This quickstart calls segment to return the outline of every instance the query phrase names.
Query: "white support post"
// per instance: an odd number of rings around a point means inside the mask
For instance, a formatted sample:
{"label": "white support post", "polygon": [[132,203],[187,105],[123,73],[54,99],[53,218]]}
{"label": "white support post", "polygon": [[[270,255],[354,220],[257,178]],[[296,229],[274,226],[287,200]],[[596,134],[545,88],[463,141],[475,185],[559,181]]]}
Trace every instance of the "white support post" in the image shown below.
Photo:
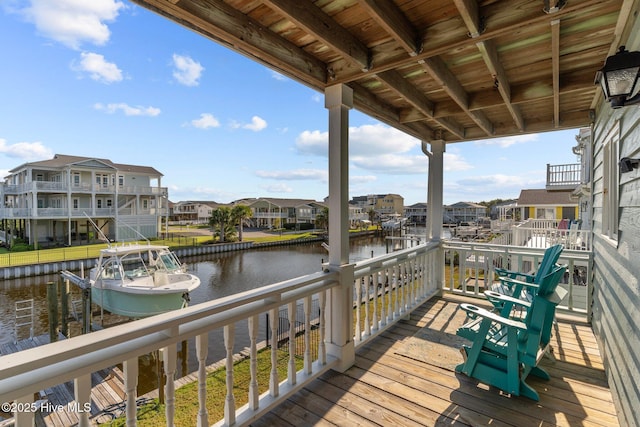
{"label": "white support post", "polygon": [[138,358],[136,357],[124,361],[123,366],[124,381],[126,396],[126,427],[136,427],[137,406],[136,404],[137,396],[138,372]]}
{"label": "white support post", "polygon": [[[431,142],[431,152],[426,151],[426,143],[423,141],[423,151],[429,158],[428,183],[428,195],[427,218],[428,224],[427,236],[429,240],[438,242],[442,240],[443,217],[443,172],[444,170],[443,163],[446,146],[444,140],[435,140]],[[444,287],[444,254],[440,249],[435,258],[435,269],[434,279],[439,290]]]}
{"label": "white support post", "polygon": [[348,167],[349,110],[353,107],[353,90],[345,85],[335,85],[325,89],[325,106],[329,112],[328,132],[329,136],[328,146],[329,164],[329,269],[340,273],[340,285],[330,291],[327,345],[327,352],[339,360],[336,370],[343,371],[347,369],[354,363],[355,355],[353,336],[353,265],[349,265],[349,252]]}
{"label": "white support post", "polygon": [[79,410],[78,415],[79,419],[78,424],[79,427],[90,427],[89,415],[90,417],[90,411],[84,411],[85,405],[90,404],[91,398],[91,377],[89,373],[80,377],[74,378],[74,387],[75,399]]}

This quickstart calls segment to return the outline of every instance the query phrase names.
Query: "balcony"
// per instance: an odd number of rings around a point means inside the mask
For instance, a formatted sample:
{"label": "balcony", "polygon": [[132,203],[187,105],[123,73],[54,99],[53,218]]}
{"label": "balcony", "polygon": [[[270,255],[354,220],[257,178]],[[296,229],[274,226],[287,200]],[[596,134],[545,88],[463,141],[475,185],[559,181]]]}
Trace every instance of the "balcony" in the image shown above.
{"label": "balcony", "polygon": [[547,164],[547,182],[546,186],[547,190],[569,190],[574,189],[579,185],[583,183],[583,177],[582,170],[583,166],[579,163],[569,164],[553,165]]}
{"label": "balcony", "polygon": [[[75,385],[77,405],[67,405],[65,415],[85,426],[95,414],[73,411],[91,400],[91,373],[123,363],[126,415],[133,421],[135,414],[138,356],[161,349],[166,376],[166,416],[170,421],[176,412],[174,382],[178,343],[195,337],[199,364],[197,375],[201,384],[206,377],[207,342],[210,330],[224,329],[227,368],[234,364],[234,341],[239,320],[248,325],[250,359],[257,362],[257,317],[269,312],[271,334],[278,335],[278,310],[289,312],[290,336],[300,334],[300,340],[289,340],[288,376],[279,379],[277,349],[271,348],[271,366],[258,367],[272,374],[266,391],[260,395],[257,383],[235,384],[231,369],[227,369],[225,419],[218,423],[266,425],[281,418],[293,424],[343,420],[400,425],[428,425],[453,421],[475,425],[513,422],[522,426],[549,422],[568,426],[595,421],[610,425],[618,424],[595,341],[587,323],[591,294],[590,253],[566,250],[561,259],[572,267],[587,267],[582,281],[570,274],[562,285],[570,291],[559,313],[575,317],[555,325],[555,362],[543,362],[553,373],[551,382],[534,382],[542,397],[538,403],[523,398],[507,397],[453,372],[451,368],[461,361],[455,331],[465,320],[457,307],[460,298],[471,298],[483,305],[482,291],[497,266],[532,268],[541,260],[543,249],[457,243],[429,243],[343,267],[338,271],[325,271],[294,279],[48,345],[46,350],[38,348],[4,356],[0,373],[0,401],[32,402],[33,393],[71,380]],[[19,413],[17,425],[30,425],[35,418],[39,426],[49,414]],[[199,396],[201,426],[210,424],[205,407],[206,393],[202,387]],[[296,358],[303,358],[302,369],[295,371]],[[342,346],[336,344],[342,335],[348,337]],[[296,342],[304,348],[296,353]],[[300,331],[295,324],[305,325]],[[236,405],[236,400],[249,402]]]}

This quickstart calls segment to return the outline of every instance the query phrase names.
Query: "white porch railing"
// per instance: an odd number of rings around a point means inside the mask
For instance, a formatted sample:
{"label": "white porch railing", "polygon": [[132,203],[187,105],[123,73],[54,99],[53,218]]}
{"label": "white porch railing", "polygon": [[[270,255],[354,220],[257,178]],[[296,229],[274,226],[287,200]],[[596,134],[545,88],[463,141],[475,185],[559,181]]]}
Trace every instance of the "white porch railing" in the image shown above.
{"label": "white porch railing", "polygon": [[[136,392],[138,373],[138,357],[160,349],[167,381],[164,387],[166,424],[173,425],[175,407],[174,375],[176,371],[177,343],[195,337],[198,366],[198,426],[209,425],[206,403],[206,364],[209,332],[223,327],[226,353],[226,396],[223,420],[218,425],[243,425],[258,417],[318,376],[339,363],[338,359],[329,355],[325,343],[330,341],[328,325],[344,325],[344,309],[353,311],[353,338],[355,346],[362,344],[410,313],[413,309],[438,291],[438,261],[441,257],[440,244],[435,243],[419,246],[361,262],[334,272],[322,272],[278,283],[242,293],[50,344],[46,346],[3,356],[0,366],[0,402],[17,402],[21,408],[30,407],[35,392],[73,380],[77,404],[66,406],[70,417],[76,417],[80,426],[89,426],[89,413],[82,411],[91,400],[91,373],[122,363],[124,367],[127,425],[136,425]],[[257,380],[257,336],[259,315],[269,313],[271,337],[278,335],[278,315],[281,308],[287,309],[290,324],[289,337],[297,337],[290,341],[286,379],[278,377],[278,348],[274,345],[270,350],[270,379],[265,392],[260,395]],[[236,323],[247,320],[248,328],[251,379],[248,385],[235,384],[232,370]],[[342,285],[354,286],[355,307],[349,299],[344,307],[331,307],[329,295]],[[16,426],[33,426],[34,415],[30,410],[14,413]],[[234,386],[244,387],[247,404],[237,409]],[[293,348],[303,342],[303,368],[297,371]],[[319,313],[311,313],[312,302],[318,302]],[[302,331],[294,327],[296,323],[304,323]],[[312,328],[320,332],[311,334]]]}
{"label": "white porch railing", "polygon": [[[444,242],[443,247],[447,266],[444,287],[444,291],[475,297],[484,297],[484,291],[490,289],[491,284],[498,278],[494,271],[496,267],[525,272],[535,271],[544,255],[544,248],[532,248],[486,244],[479,244],[460,242]],[[567,273],[559,285],[568,290],[568,294],[557,309],[591,317],[591,296],[592,292],[591,269],[592,252],[588,251],[580,251],[564,249],[558,262],[568,265]]]}

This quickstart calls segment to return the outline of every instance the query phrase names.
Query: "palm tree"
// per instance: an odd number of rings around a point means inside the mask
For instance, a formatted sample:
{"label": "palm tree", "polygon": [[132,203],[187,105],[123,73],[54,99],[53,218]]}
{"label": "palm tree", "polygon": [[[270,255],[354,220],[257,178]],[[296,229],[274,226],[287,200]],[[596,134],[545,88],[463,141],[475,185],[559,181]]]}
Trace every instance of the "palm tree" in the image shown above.
{"label": "palm tree", "polygon": [[239,241],[243,241],[243,226],[252,216],[252,212],[250,207],[246,205],[239,204],[234,206],[231,213],[232,215],[232,219],[234,224],[239,226]]}
{"label": "palm tree", "polygon": [[316,214],[315,219],[315,226],[322,229],[326,230],[328,227],[329,213],[329,209],[326,207],[324,207]]}
{"label": "palm tree", "polygon": [[212,211],[211,216],[209,220],[209,225],[214,229],[214,233],[218,231],[220,242],[225,242],[227,237],[232,237],[233,233],[235,232],[235,228],[233,228],[233,222],[232,211],[230,207],[222,206]]}

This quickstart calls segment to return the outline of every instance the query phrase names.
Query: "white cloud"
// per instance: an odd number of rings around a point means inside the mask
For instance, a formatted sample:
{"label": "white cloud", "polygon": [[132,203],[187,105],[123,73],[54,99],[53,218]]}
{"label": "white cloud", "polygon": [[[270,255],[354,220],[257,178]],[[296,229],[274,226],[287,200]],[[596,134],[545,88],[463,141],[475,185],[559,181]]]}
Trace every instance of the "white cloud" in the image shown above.
{"label": "white cloud", "polygon": [[253,116],[250,124],[247,124],[243,126],[243,128],[257,132],[262,130],[266,128],[267,126],[267,122],[263,119],[258,116]]}
{"label": "white cloud", "polygon": [[21,142],[13,144],[8,144],[5,139],[0,139],[0,153],[8,157],[21,159],[28,161],[41,160],[51,158],[53,157],[53,153],[50,149],[46,147],[40,142]]}
{"label": "white cloud", "polygon": [[287,77],[280,73],[276,71],[271,70],[271,77],[276,80],[281,81],[287,81],[288,79]]}
{"label": "white cloud", "polygon": [[219,127],[220,125],[219,121],[212,114],[206,113],[202,113],[199,119],[195,119],[191,121],[191,125],[197,128],[204,129]]}
{"label": "white cloud", "polygon": [[[351,156],[371,157],[383,154],[390,154],[405,153],[409,151],[413,148],[420,145],[420,141],[402,132],[390,127],[380,124],[349,127],[349,152]],[[328,132],[315,131],[305,131],[300,134],[296,140],[296,148],[300,153],[327,156]]]}
{"label": "white cloud", "polygon": [[527,173],[527,176],[509,175],[497,174],[491,175],[477,176],[456,180],[457,184],[468,187],[491,187],[511,189],[512,188],[521,189],[544,186],[546,182],[545,178],[542,173],[536,174]]}
{"label": "white cloud", "polygon": [[289,193],[293,192],[293,189],[287,185],[283,183],[278,183],[274,184],[261,186],[261,188],[270,193]]}
{"label": "white cloud", "polygon": [[120,10],[126,7],[124,3],[116,0],[93,0],[89,1],[71,0],[30,0],[30,6],[17,11],[28,21],[33,23],[40,34],[46,37],[61,43],[72,49],[79,49],[84,42],[100,46],[106,44],[110,37],[110,31],[105,22],[113,22],[117,17]]}
{"label": "white cloud", "polygon": [[370,170],[381,173],[398,175],[413,174],[421,174],[426,175],[427,171],[428,161],[427,157],[423,155],[415,155],[411,156],[407,155],[389,154],[381,155],[367,157],[363,156],[355,156],[350,159],[353,165],[361,169]]}
{"label": "white cloud", "polygon": [[148,116],[153,117],[158,116],[161,112],[160,108],[152,107],[144,107],[138,106],[134,107],[129,105],[125,103],[115,103],[107,104],[97,103],[93,105],[95,109],[101,111],[111,114],[121,111],[127,116]]}
{"label": "white cloud", "polygon": [[111,63],[106,61],[103,55],[90,52],[83,52],[81,55],[81,59],[79,64],[73,64],[72,68],[77,71],[85,72],[89,74],[90,78],[99,82],[108,84],[110,83],[122,81],[123,77],[122,72],[115,63]]}
{"label": "white cloud", "polygon": [[317,180],[326,181],[328,177],[328,173],[326,170],[312,169],[295,169],[297,170],[283,171],[269,171],[259,170],[255,172],[256,176],[263,178],[266,178],[278,180]]}
{"label": "white cloud", "polygon": [[199,63],[188,56],[174,54],[172,58],[175,69],[173,73],[174,78],[180,83],[186,86],[197,86],[204,70],[204,67]]}
{"label": "white cloud", "polygon": [[445,152],[443,160],[444,164],[443,166],[445,172],[463,171],[466,170],[473,169],[473,166],[469,163],[461,156],[457,154]]}
{"label": "white cloud", "polygon": [[357,176],[350,175],[349,178],[349,183],[352,184],[360,184],[372,182],[377,180],[377,177],[372,175],[355,175]]}
{"label": "white cloud", "polygon": [[505,148],[515,144],[527,143],[528,142],[536,141],[540,138],[538,134],[527,134],[525,135],[519,135],[507,137],[484,140],[474,142],[475,145],[497,145],[503,148]]}

